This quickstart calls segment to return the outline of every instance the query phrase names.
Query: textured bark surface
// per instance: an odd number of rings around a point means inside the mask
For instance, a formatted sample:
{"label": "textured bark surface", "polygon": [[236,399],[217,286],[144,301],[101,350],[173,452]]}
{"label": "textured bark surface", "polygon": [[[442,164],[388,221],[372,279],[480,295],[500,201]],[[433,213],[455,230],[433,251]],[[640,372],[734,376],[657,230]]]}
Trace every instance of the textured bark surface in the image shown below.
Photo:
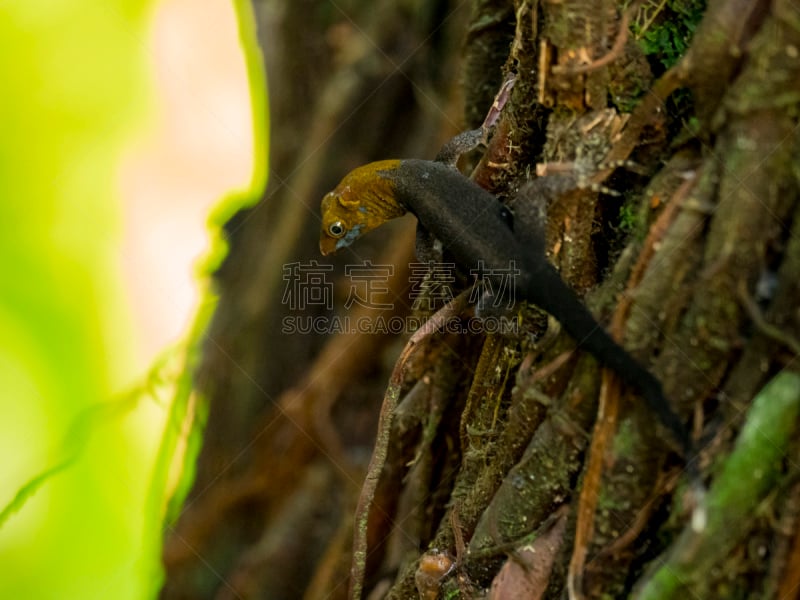
{"label": "textured bark surface", "polygon": [[[800,445],[797,427],[800,361],[800,8],[788,0],[685,0],[629,5],[608,0],[428,2],[327,2],[255,0],[270,85],[272,136],[269,190],[257,206],[227,224],[232,249],[216,278],[221,297],[196,382],[211,408],[193,491],[178,522],[165,534],[166,598],[345,598],[347,594],[355,526],[366,526],[364,597],[377,598],[626,598],[796,598],[800,584]],[[487,148],[463,160],[473,179],[509,203],[519,222],[545,212],[548,256],[605,327],[658,376],[673,407],[691,426],[697,450],[690,472],[634,389],[627,389],[536,308],[520,307],[515,335],[435,333],[421,336],[386,396],[397,400],[391,428],[379,433],[389,446],[362,523],[354,517],[388,380],[409,336],[345,333],[325,335],[281,333],[286,306],[284,265],[318,260],[319,199],[350,169],[373,159],[432,156],[447,137],[481,122],[504,78],[511,73],[517,80]],[[413,221],[405,218],[360,241],[354,250],[334,258],[335,311],[342,315],[347,293],[343,265],[367,261],[396,268],[381,299],[393,308],[350,307],[348,316],[373,319],[412,315],[409,263],[413,261]],[[521,185],[532,178],[532,193],[514,198]],[[332,316],[321,307],[309,306],[303,315]]]}

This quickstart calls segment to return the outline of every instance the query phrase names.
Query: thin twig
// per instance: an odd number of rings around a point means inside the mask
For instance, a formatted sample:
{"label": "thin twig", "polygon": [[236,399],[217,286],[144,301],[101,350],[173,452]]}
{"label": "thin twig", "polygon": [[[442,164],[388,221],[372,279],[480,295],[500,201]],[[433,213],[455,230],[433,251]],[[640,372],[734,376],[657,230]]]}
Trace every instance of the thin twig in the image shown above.
{"label": "thin twig", "polygon": [[552,73],[560,75],[572,75],[585,73],[597,70],[609,64],[615,60],[621,55],[628,38],[628,27],[630,20],[630,10],[622,12],[618,34],[610,50],[604,55],[598,59],[583,65],[570,65],[566,64],[552,66]]}
{"label": "thin twig", "polygon": [[368,549],[367,529],[370,512],[382,471],[385,465],[391,433],[392,422],[404,376],[407,362],[419,344],[442,327],[447,321],[460,313],[466,304],[468,289],[439,310],[419,329],[410,338],[395,365],[384,398],[380,412],[376,442],[359,498],[356,510],[349,596],[351,600],[360,600],[362,596]]}
{"label": "thin twig", "polygon": [[[598,416],[594,431],[583,485],[579,499],[574,547],[568,570],[567,585],[570,600],[579,600],[583,599],[582,578],[588,549],[594,529],[594,518],[602,474],[603,460],[608,445],[616,429],[619,405],[619,385],[616,377],[609,369],[604,369],[599,401]],[[651,228],[637,262],[634,267],[629,278],[626,291],[615,310],[610,327],[612,334],[617,340],[621,339],[625,320],[632,304],[632,290],[640,283],[653,256],[658,243],[666,234],[669,224],[673,222],[695,179],[685,181],[676,192],[672,202],[670,202]]]}
{"label": "thin twig", "polygon": [[800,342],[794,337],[782,331],[777,327],[768,322],[760,309],[748,292],[745,281],[741,280],[737,287],[737,294],[742,305],[759,331],[767,337],[776,341],[787,347],[796,355],[800,355]]}
{"label": "thin twig", "polygon": [[609,369],[604,369],[599,399],[598,418],[593,432],[588,464],[586,468],[577,511],[577,521],[574,545],[567,576],[567,587],[570,600],[580,600],[584,598],[582,586],[585,562],[594,529],[594,516],[599,496],[605,451],[616,429],[619,403],[619,380]]}

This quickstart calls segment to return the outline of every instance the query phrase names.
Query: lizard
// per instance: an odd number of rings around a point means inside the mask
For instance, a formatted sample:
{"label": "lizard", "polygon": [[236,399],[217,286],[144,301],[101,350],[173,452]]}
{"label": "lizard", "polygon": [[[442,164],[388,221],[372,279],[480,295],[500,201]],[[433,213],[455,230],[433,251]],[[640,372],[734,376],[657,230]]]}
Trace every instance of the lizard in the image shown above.
{"label": "lizard", "polygon": [[669,431],[685,457],[689,457],[691,446],[688,430],[665,398],[660,381],[635,359],[604,330],[546,257],[544,234],[540,226],[515,227],[508,209],[498,198],[463,175],[454,166],[459,153],[475,145],[486,135],[482,128],[462,133],[446,145],[435,160],[409,159],[382,160],[361,166],[348,173],[335,188],[322,198],[320,248],[322,255],[328,255],[350,245],[365,234],[389,220],[411,212],[417,217],[417,253],[420,260],[427,261],[433,238],[438,240],[457,266],[492,280],[493,274],[514,265],[519,272],[514,281],[515,300],[525,300],[541,308],[557,319],[582,349],[589,352],[603,365],[613,370],[628,384],[638,389],[647,404]]}

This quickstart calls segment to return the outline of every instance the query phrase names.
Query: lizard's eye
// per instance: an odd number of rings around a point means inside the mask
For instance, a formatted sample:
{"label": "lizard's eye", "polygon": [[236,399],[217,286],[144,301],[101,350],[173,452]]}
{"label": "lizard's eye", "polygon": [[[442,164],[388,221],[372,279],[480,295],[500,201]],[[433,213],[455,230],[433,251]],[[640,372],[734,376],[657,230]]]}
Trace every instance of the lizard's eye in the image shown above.
{"label": "lizard's eye", "polygon": [[328,232],[332,237],[337,238],[341,238],[345,233],[345,227],[341,221],[335,221],[328,226]]}

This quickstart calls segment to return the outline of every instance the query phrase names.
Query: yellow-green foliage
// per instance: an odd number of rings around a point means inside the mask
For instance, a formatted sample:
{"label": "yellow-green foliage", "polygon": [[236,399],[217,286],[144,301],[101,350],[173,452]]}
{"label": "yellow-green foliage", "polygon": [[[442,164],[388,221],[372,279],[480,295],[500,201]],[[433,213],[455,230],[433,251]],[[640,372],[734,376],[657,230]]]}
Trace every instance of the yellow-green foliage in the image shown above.
{"label": "yellow-green foliage", "polygon": [[[120,156],[151,115],[147,39],[149,22],[158,0],[8,0],[0,3],[0,133],[0,457],[0,598],[50,599],[131,599],[148,597],[158,585],[162,522],[173,485],[168,483],[168,470],[178,455],[191,463],[192,453],[180,454],[187,431],[176,428],[186,415],[203,415],[202,405],[190,404],[190,378],[184,367],[195,354],[194,337],[169,357],[170,370],[159,364],[148,380],[131,388],[132,328],[117,267],[122,215],[116,180]],[[252,191],[263,186],[265,173],[265,90],[248,4],[236,2],[250,71],[258,169],[253,178]],[[158,394],[170,425],[147,444],[140,439],[141,411]],[[242,197],[225,203],[222,213],[230,213],[245,202]],[[198,316],[192,336],[198,337],[210,310]],[[197,426],[188,440],[190,450],[197,447]],[[179,494],[188,485],[190,474],[178,482]]]}

